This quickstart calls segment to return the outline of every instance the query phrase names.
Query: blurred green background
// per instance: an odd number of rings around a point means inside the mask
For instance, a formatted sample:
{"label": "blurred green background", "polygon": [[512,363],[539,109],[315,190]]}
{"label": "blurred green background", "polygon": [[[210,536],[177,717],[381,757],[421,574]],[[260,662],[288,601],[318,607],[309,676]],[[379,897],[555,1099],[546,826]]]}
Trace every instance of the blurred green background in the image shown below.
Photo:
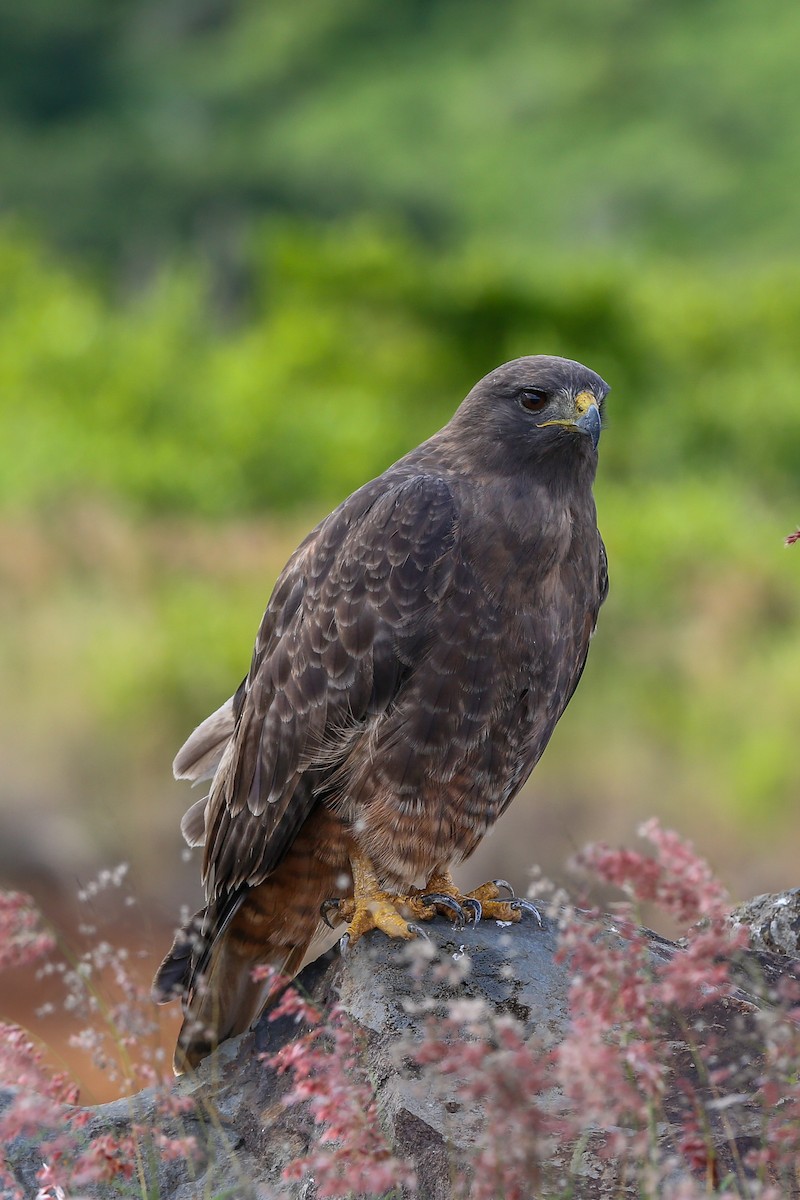
{"label": "blurred green background", "polygon": [[247,668],[255,629],[276,574],[301,535],[340,498],[442,424],[474,381],[501,361],[530,352],[558,353],[585,361],[613,384],[596,495],[611,566],[611,590],[582,685],[533,780],[463,875],[472,882],[499,870],[523,887],[534,861],[552,875],[586,838],[631,839],[637,820],[654,813],[694,839],[737,897],[799,883],[800,551],[782,545],[800,515],[800,277],[798,222],[800,8],[781,0],[397,0],[72,0],[0,1],[0,570],[3,579],[0,633],[1,880],[64,886],[96,864],[130,859],[140,894],[166,924],[198,895],[197,864],[183,861],[177,822],[191,795],[170,779],[171,756],[194,725],[233,691]]}

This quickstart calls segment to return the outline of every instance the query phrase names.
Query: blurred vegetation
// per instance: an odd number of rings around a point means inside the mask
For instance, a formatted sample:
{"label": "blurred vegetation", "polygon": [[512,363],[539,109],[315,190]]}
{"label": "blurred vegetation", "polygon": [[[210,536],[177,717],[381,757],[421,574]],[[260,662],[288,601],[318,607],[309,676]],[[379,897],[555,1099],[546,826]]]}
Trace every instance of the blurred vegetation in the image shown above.
{"label": "blurred vegetation", "polygon": [[605,476],[630,489],[678,480],[685,487],[699,474],[759,496],[788,500],[795,489],[800,426],[796,379],[800,320],[800,266],[779,266],[755,271],[645,263],[625,269],[600,260],[558,258],[536,270],[499,268],[490,249],[475,247],[437,255],[408,238],[356,224],[327,231],[297,226],[274,230],[253,248],[254,288],[249,319],[231,330],[219,330],[203,301],[202,278],[193,269],[170,269],[147,295],[128,305],[107,305],[100,290],[18,235],[0,237],[0,382],[8,468],[0,482],[0,506],[42,509],[87,491],[145,512],[184,512],[220,517],[312,502],[331,504],[443,423],[473,382],[498,362],[541,348],[586,360],[613,383],[612,420],[621,430],[602,447]]}
{"label": "blurred vegetation", "polygon": [[390,4],[366,0],[269,0],[36,0],[35,6],[0,0],[0,131],[4,206],[28,213],[56,241],[137,278],[179,243],[192,244],[220,267],[234,292],[237,272],[250,268],[240,238],[254,217],[267,213],[331,219],[379,210],[404,218],[428,238],[455,242],[479,229],[514,255],[522,245],[604,244],[629,252],[780,254],[796,233],[794,203],[800,146],[800,109],[796,102],[796,48],[800,34],[800,8],[783,0],[536,0],[411,0]]}
{"label": "blurred vegetation", "polygon": [[[70,856],[78,825],[106,858],[136,850],[153,889],[165,891],[164,864],[178,854],[177,814],[184,799],[168,781],[168,761],[184,733],[237,685],[272,581],[296,541],[331,505],[438,427],[475,380],[502,360],[538,350],[583,359],[613,384],[597,491],[613,584],[585,679],[530,787],[537,802],[512,808],[515,833],[492,843],[521,873],[536,857],[560,861],[568,838],[628,836],[633,816],[657,813],[698,838],[738,891],[792,884],[800,762],[795,747],[800,701],[797,553],[781,547],[798,514],[800,268],[793,260],[800,111],[793,102],[800,10],[777,0],[689,2],[501,0],[488,16],[483,0],[256,4],[242,0],[41,0],[27,8],[0,0],[0,148],[3,218],[0,222],[0,528],[3,808],[9,830],[1,871],[35,853]],[[141,849],[170,834],[165,857]]]}

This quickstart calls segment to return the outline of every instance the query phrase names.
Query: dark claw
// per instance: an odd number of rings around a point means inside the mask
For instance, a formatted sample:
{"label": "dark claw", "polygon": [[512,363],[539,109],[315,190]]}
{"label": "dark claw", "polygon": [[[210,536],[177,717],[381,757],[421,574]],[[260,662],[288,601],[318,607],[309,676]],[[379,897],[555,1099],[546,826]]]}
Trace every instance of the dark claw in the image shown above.
{"label": "dark claw", "polygon": [[474,898],[466,897],[463,903],[462,908],[472,913],[472,916],[467,915],[467,921],[476,925],[482,919],[482,907],[481,902]]}
{"label": "dark claw", "polygon": [[497,887],[506,889],[510,897],[514,897],[514,890],[510,883],[503,879],[495,879],[491,881]]}
{"label": "dark claw", "polygon": [[327,926],[333,930],[334,926],[329,919],[328,912],[332,910],[338,910],[340,906],[340,901],[336,899],[327,899],[320,905],[320,915]]}
{"label": "dark claw", "polygon": [[415,923],[407,923],[407,929],[416,935],[424,938],[425,940],[430,941],[430,938],[427,932],[419,925]]}
{"label": "dark claw", "polygon": [[464,924],[464,914],[462,908],[454,898],[446,894],[433,892],[421,896],[422,903],[426,905],[443,907],[453,914],[455,927],[461,929]]}
{"label": "dark claw", "polygon": [[515,910],[522,910],[531,913],[537,920],[540,928],[543,928],[543,923],[541,915],[537,907],[531,902],[523,899],[515,898],[509,902],[511,908]]}

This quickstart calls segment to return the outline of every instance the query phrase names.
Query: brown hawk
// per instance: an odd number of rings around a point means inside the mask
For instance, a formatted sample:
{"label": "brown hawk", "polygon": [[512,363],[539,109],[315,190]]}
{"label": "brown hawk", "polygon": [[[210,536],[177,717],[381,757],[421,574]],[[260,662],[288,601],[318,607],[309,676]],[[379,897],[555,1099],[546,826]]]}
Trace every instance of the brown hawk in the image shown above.
{"label": "brown hawk", "polygon": [[249,1028],[269,997],[252,969],[262,963],[295,974],[324,918],[346,922],[350,941],[375,928],[405,939],[439,911],[460,920],[489,915],[517,921],[523,902],[503,898],[496,882],[463,896],[450,878],[450,865],[469,856],[535,767],[578,683],[607,584],[606,558],[592,493],[607,384],[578,362],[536,355],[502,365],[476,384],[445,427],[345,500],[307,536],[281,572],[259,629],[250,671],[234,696],[193,733],[174,761],[177,778],[211,779],[209,794],[189,808],[181,827],[190,846],[203,845],[206,907],[180,931],[153,984],[156,1000],[184,997],[185,1018],[176,1056],[178,1067],[195,1064],[217,1043]]}

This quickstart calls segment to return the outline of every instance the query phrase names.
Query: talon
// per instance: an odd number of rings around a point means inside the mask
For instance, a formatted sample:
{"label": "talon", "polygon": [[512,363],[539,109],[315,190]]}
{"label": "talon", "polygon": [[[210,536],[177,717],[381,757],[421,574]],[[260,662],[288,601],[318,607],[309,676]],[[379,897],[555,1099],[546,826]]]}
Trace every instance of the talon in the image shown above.
{"label": "talon", "polygon": [[389,937],[407,940],[422,932],[417,924],[409,926],[408,921],[422,922],[430,920],[436,915],[436,907],[423,902],[418,889],[410,888],[406,893],[386,891],[369,858],[357,849],[351,852],[354,893],[352,897],[324,902],[320,910],[324,919],[335,910],[337,920],[347,922],[347,941],[342,944],[343,951],[350,949],[366,934],[374,930],[379,930]]}
{"label": "talon", "polygon": [[410,933],[416,936],[419,936],[430,942],[430,938],[427,932],[419,925],[415,923],[407,923],[407,928]]}
{"label": "talon", "polygon": [[510,883],[503,879],[495,879],[491,882],[497,887],[506,889],[509,896],[514,896],[514,890]]}
{"label": "talon", "polygon": [[481,902],[474,898],[466,897],[462,904],[462,908],[472,913],[472,916],[467,915],[466,919],[468,923],[472,923],[476,925],[481,919],[483,914],[483,910]]}
{"label": "talon", "polygon": [[337,899],[326,899],[320,906],[320,915],[322,919],[329,928],[333,929],[334,927],[328,916],[328,912],[334,910],[338,911],[341,905],[341,901]]}
{"label": "talon", "polygon": [[447,909],[449,913],[453,914],[455,927],[459,929],[464,927],[464,914],[462,906],[452,897],[443,893],[435,892],[424,894],[421,898],[423,904],[431,906],[441,907]]}
{"label": "talon", "polygon": [[345,932],[339,940],[339,949],[342,959],[347,957],[350,944],[350,935]]}
{"label": "talon", "polygon": [[524,911],[529,913],[536,917],[540,928],[543,928],[543,921],[540,913],[537,907],[530,901],[518,898],[514,898],[508,902],[511,909]]}

